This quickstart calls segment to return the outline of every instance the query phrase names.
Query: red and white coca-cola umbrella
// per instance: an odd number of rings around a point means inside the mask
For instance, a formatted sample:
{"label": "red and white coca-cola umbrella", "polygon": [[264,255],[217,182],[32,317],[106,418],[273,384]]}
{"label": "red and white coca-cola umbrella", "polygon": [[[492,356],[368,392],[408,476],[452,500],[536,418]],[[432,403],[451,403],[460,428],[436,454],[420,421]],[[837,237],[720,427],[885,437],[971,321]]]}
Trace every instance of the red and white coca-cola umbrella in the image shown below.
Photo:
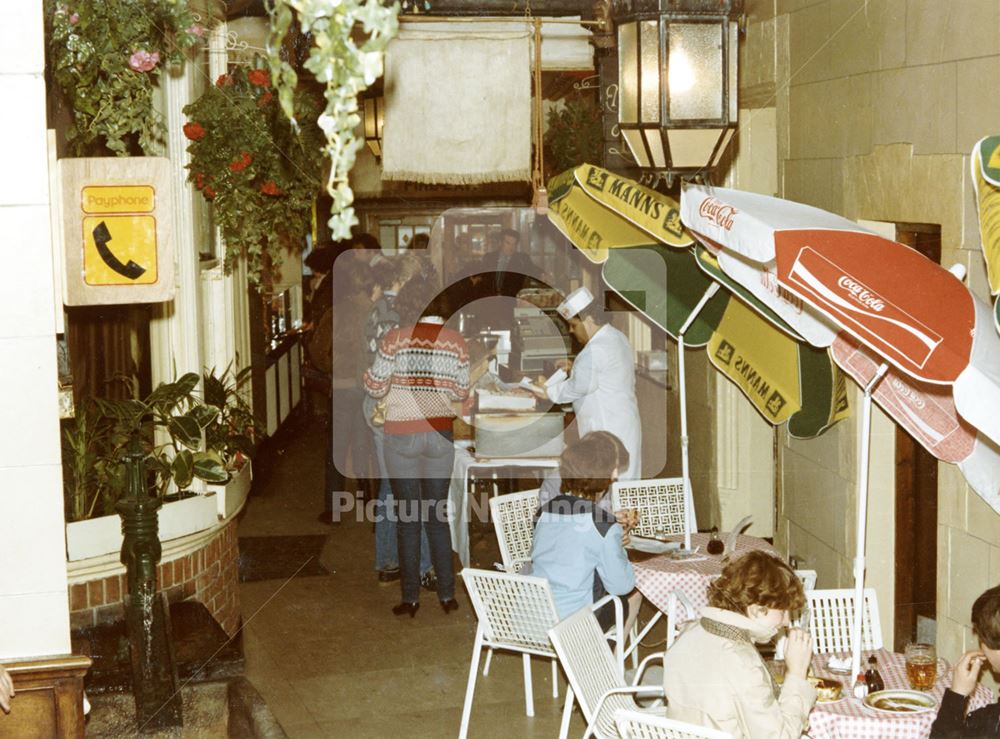
{"label": "red and white coca-cola umbrella", "polygon": [[906,246],[881,237],[844,218],[810,206],[753,193],[685,184],[681,195],[681,220],[698,239],[760,265],[762,270],[775,275],[778,284],[851,335],[882,361],[864,386],[859,454],[856,553],[854,563],[856,611],[852,629],[852,675],[858,672],[860,661],[860,638],[868,484],[868,463],[872,394],[888,372],[890,364],[916,380],[950,387],[958,413],[992,440],[1000,444],[1000,339],[992,329],[989,308],[966,288],[958,277]]}

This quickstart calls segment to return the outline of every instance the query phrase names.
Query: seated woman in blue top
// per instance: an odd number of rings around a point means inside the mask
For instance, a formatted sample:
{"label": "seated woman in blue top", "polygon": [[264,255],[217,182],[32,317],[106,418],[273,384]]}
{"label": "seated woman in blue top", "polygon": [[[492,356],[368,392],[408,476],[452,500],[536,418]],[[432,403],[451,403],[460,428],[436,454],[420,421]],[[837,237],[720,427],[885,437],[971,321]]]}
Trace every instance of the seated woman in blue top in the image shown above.
{"label": "seated woman in blue top", "polygon": [[[595,602],[595,590],[622,597],[635,589],[634,572],[623,547],[623,529],[614,516],[595,504],[617,476],[617,448],[607,438],[584,438],[566,448],[560,459],[561,493],[543,504],[539,510],[532,551],[532,574],[549,580],[559,618],[564,618]],[[606,606],[597,616],[605,630],[614,623],[614,609]]]}

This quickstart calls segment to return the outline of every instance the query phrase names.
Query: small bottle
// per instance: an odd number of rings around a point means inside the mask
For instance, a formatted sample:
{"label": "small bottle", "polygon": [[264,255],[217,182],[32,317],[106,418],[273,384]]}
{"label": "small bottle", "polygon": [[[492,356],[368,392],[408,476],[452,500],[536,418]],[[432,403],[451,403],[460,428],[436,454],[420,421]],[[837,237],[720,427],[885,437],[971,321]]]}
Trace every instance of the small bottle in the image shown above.
{"label": "small bottle", "polygon": [[868,694],[868,688],[865,679],[865,674],[860,672],[859,671],[853,689],[853,696],[859,700],[863,700]]}
{"label": "small bottle", "polygon": [[718,555],[723,553],[725,549],[724,543],[719,539],[717,527],[712,527],[711,532],[711,537],[706,546],[707,552],[712,555]]}
{"label": "small bottle", "polygon": [[864,678],[867,688],[868,693],[873,693],[885,689],[884,681],[878,669],[877,660],[873,654],[868,661],[868,668],[865,673]]}

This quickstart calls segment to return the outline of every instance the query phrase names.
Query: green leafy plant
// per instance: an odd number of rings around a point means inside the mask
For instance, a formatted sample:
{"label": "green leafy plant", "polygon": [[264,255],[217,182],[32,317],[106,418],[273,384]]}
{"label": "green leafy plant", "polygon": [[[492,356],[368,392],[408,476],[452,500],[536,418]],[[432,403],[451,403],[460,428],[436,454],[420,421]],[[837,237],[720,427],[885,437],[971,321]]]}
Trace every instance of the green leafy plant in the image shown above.
{"label": "green leafy plant", "polygon": [[196,22],[185,0],[48,0],[45,5],[48,36],[49,67],[53,79],[67,97],[74,121],[66,133],[68,143],[76,155],[99,154],[106,149],[119,156],[136,153],[155,154],[161,151],[165,130],[164,118],[153,109],[153,91],[165,64],[183,63],[187,51],[205,32]]}
{"label": "green leafy plant", "polygon": [[[213,204],[215,218],[222,231],[226,247],[225,266],[230,270],[237,258],[246,258],[249,278],[260,290],[262,283],[266,289],[273,271],[280,265],[282,248],[299,249],[310,222],[312,205],[320,187],[322,137],[315,123],[307,123],[297,131],[277,107],[267,70],[238,68],[223,76],[196,101],[183,109],[189,120],[183,130],[190,143],[189,181]],[[292,103],[306,121],[315,120],[317,108],[312,98],[300,89]]]}
{"label": "green leafy plant", "polygon": [[550,168],[549,177],[587,162],[600,162],[602,158],[603,137],[601,109],[595,100],[589,97],[579,97],[574,99],[569,99],[563,107],[550,110],[548,116],[548,127],[544,136],[545,158],[546,166]]}
{"label": "green leafy plant", "polygon": [[112,431],[110,420],[102,416],[91,399],[86,399],[78,405],[75,416],[71,421],[65,422],[62,435],[63,483],[67,521],[78,521],[92,517],[96,511],[100,513],[113,513],[113,506],[124,487],[124,469],[121,465],[109,464],[107,453]]}
{"label": "green leafy plant", "polygon": [[304,66],[324,88],[326,107],[317,122],[326,138],[325,152],[331,161],[326,187],[333,201],[329,223],[333,239],[347,239],[357,221],[353,207],[353,195],[347,176],[364,141],[354,135],[359,122],[357,97],[382,75],[385,46],[397,34],[399,4],[367,0],[275,0],[271,13],[271,34],[268,42],[270,69],[275,78],[281,105],[287,116],[294,122],[301,119],[292,98],[299,79],[294,67],[280,56],[283,43],[293,21],[297,18],[302,34],[314,40]]}
{"label": "green leafy plant", "polygon": [[230,366],[218,376],[214,369],[203,374],[204,402],[220,412],[205,429],[206,449],[219,453],[228,472],[239,471],[245,460],[253,457],[255,450],[255,440],[263,436],[263,425],[258,423],[242,391],[252,368],[248,367],[234,374]]}

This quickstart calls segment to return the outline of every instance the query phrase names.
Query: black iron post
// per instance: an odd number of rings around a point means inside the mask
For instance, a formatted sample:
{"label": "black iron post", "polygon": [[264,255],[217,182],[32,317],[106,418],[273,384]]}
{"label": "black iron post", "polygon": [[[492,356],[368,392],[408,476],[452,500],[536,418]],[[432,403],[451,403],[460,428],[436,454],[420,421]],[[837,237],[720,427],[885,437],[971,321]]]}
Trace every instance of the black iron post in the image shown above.
{"label": "black iron post", "polygon": [[124,459],[127,475],[127,493],[115,507],[122,519],[123,542],[120,561],[127,567],[128,594],[125,603],[126,625],[130,644],[133,684],[137,722],[141,732],[149,732],[183,725],[181,696],[177,688],[177,677],[170,635],[168,614],[157,592],[156,566],[161,556],[161,546],[158,536],[158,510],[162,504],[159,498],[150,496],[147,489],[142,449],[137,434],[132,437]]}

